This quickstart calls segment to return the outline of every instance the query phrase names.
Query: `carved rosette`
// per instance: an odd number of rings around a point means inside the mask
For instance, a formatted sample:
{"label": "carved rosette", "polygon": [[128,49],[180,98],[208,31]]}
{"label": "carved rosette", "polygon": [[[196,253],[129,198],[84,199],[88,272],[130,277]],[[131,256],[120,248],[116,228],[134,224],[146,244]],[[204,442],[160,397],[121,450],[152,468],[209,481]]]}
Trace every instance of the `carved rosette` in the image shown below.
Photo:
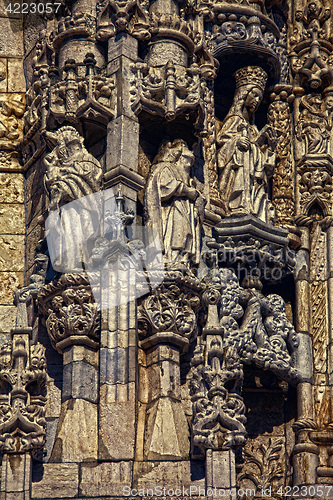
{"label": "carved rosette", "polygon": [[53,347],[62,353],[65,348],[71,345],[84,345],[94,349],[98,348],[100,317],[97,307],[93,300],[93,297],[88,278],[85,274],[75,273],[77,274],[64,274],[56,281],[50,283],[41,289],[38,296],[39,309],[45,320],[48,333]]}
{"label": "carved rosette", "polygon": [[46,370],[45,347],[38,343],[29,347],[29,334],[23,330],[13,330],[13,341],[2,346],[0,354],[0,384],[1,388],[0,407],[0,452],[5,453],[21,453],[30,452],[34,453],[43,447],[45,443],[46,433],[45,407],[46,399]]}

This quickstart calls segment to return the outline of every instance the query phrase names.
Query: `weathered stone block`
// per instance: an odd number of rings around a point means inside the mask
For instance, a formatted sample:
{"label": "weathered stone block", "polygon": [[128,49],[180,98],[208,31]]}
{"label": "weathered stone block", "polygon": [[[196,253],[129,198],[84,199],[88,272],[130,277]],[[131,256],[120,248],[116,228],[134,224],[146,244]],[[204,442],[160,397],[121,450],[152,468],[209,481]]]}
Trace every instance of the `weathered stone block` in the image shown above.
{"label": "weathered stone block", "polygon": [[[130,460],[134,458],[136,409],[135,398],[135,385],[133,383],[122,386],[118,384],[111,386],[107,384],[101,386],[100,391],[99,426],[99,459],[102,460],[119,460],[126,459]],[[124,389],[121,392],[120,388]]]}
{"label": "weathered stone block", "polygon": [[52,498],[56,499],[63,498],[73,498],[78,496],[79,468],[77,464],[68,463],[56,464],[49,464],[43,464],[42,478],[37,481],[32,483],[32,499],[37,499]]}
{"label": "weathered stone block", "polygon": [[15,234],[13,235],[21,234],[25,234],[25,218],[24,205],[16,204],[10,204],[0,203],[0,234]]}
{"label": "weathered stone block", "polygon": [[19,272],[24,270],[24,235],[0,235],[0,271],[19,271]]}
{"label": "weathered stone block", "polygon": [[207,487],[228,488],[236,488],[235,451],[231,449],[232,450],[218,451],[208,450],[206,454],[206,477]]}
{"label": "weathered stone block", "polygon": [[[6,92],[7,90],[7,76],[8,78],[7,71],[7,59],[5,58],[1,58],[0,61],[0,92]],[[1,5],[0,8],[1,10]]]}
{"label": "weathered stone block", "polygon": [[31,477],[31,458],[30,454],[12,455],[5,454],[2,462],[1,489],[1,497],[5,497],[5,494],[11,493],[16,494],[19,498],[23,498],[23,493],[29,493]]}
{"label": "weathered stone block", "polygon": [[71,462],[92,461],[97,459],[97,442],[98,438],[97,425],[97,405],[82,399],[71,399],[62,404],[62,406],[55,444],[51,455],[50,462]]}
{"label": "weathered stone block", "polygon": [[125,384],[130,381],[129,378],[128,368],[129,366],[129,351],[135,349],[134,347],[125,349],[121,348],[110,349],[104,348],[100,349],[100,384],[114,384],[118,383],[121,384]]}
{"label": "weathered stone block", "polygon": [[167,488],[165,489],[188,488],[192,486],[194,492],[195,492],[194,488],[198,488],[196,494],[199,494],[199,488],[205,488],[205,467],[204,462],[197,462],[183,461],[160,461],[158,462],[136,462],[134,465],[133,479],[135,488],[153,488],[158,485]]}
{"label": "weathered stone block", "polygon": [[80,398],[94,403],[97,402],[98,396],[98,376],[97,369],[91,365],[82,361],[78,361],[73,363],[65,364],[63,372],[63,379],[62,400],[65,401],[70,398]]}
{"label": "weathered stone block", "polygon": [[107,330],[102,330],[101,335],[101,347],[106,347],[112,349],[117,347],[126,348],[130,346],[136,346],[136,331],[131,329],[127,330],[121,330],[117,329],[113,331]]}
{"label": "weathered stone block", "polygon": [[77,362],[82,361],[89,364],[98,367],[98,361],[99,355],[98,351],[90,349],[86,346],[78,345],[74,345],[64,351],[63,356],[63,364],[65,365],[73,362]]}
{"label": "weathered stone block", "polygon": [[0,272],[0,304],[5,305],[13,305],[13,293],[19,288],[23,285],[23,272]]}
{"label": "weathered stone block", "polygon": [[190,449],[189,431],[188,424],[185,414],[180,402],[167,397],[161,397],[150,406],[147,411],[145,434],[144,455],[147,460],[165,460],[184,459],[188,457]]}
{"label": "weathered stone block", "polygon": [[25,81],[24,74],[22,70],[22,65],[23,63],[21,59],[14,59],[10,58],[8,61],[8,92],[25,92],[26,88],[25,87]]}
{"label": "weathered stone block", "polygon": [[102,495],[123,496],[123,486],[131,486],[133,462],[122,462],[109,463],[105,463],[95,466],[87,466],[83,465],[81,470],[80,495],[85,496],[89,495],[94,496]]}
{"label": "weathered stone block", "polygon": [[3,333],[9,333],[14,326],[15,326],[16,312],[17,308],[14,306],[4,305],[0,305],[0,332]]}
{"label": "weathered stone block", "polygon": [[10,174],[2,172],[0,174],[0,203],[24,203],[24,189],[23,178],[22,174]]}
{"label": "weathered stone block", "polygon": [[120,116],[108,124],[108,132],[114,139],[118,146],[117,148],[113,147],[108,148],[106,162],[108,171],[115,167],[122,165],[132,170],[136,171],[138,167],[138,149],[137,136],[139,128],[139,124],[132,119],[125,116]]}
{"label": "weathered stone block", "polygon": [[0,32],[3,36],[0,47],[0,57],[23,57],[22,25],[22,19],[9,19],[4,17],[0,17]]}
{"label": "weathered stone block", "polygon": [[122,56],[126,57],[134,61],[136,60],[138,43],[136,39],[133,37],[124,33],[119,36],[120,37],[110,39],[108,47],[108,61],[112,61]]}

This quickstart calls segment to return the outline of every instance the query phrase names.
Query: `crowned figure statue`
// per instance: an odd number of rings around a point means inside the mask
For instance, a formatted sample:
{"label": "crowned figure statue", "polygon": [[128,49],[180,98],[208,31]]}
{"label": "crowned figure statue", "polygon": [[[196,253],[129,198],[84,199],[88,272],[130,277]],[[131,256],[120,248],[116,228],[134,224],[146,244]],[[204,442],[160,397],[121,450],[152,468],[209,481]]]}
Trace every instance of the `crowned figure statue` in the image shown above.
{"label": "crowned figure statue", "polygon": [[267,75],[261,67],[249,66],[240,69],[235,73],[236,87],[233,103],[226,117],[222,123],[218,121],[216,125],[217,131],[219,188],[226,215],[234,215],[251,214],[268,223],[272,223],[274,219],[274,208],[268,196],[268,178],[273,174],[275,162],[275,156],[273,151],[277,142],[276,132],[267,124],[260,132],[254,122],[255,114],[262,100],[267,79]]}

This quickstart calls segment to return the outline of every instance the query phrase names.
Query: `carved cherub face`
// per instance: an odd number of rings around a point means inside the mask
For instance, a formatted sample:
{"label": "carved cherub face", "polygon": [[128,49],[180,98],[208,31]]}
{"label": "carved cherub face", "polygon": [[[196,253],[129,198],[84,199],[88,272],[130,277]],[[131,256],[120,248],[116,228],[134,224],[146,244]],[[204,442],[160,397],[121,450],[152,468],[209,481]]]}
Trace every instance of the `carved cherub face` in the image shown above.
{"label": "carved cherub face", "polygon": [[260,104],[263,97],[263,93],[261,89],[258,87],[253,87],[249,92],[246,97],[244,104],[247,109],[251,112],[254,113],[258,108]]}

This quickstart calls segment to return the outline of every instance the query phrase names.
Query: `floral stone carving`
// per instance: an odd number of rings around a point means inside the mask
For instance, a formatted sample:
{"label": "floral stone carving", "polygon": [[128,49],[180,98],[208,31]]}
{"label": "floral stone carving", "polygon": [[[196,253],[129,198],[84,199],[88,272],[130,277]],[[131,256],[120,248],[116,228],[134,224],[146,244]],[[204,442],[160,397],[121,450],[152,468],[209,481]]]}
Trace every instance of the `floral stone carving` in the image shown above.
{"label": "floral stone carving", "polygon": [[11,343],[3,345],[0,352],[0,384],[1,388],[0,411],[0,452],[5,453],[16,453],[35,452],[44,446],[46,434],[45,405],[46,401],[46,370],[45,347],[38,343],[29,347],[29,335],[14,330],[13,339]]}
{"label": "floral stone carving", "polygon": [[84,345],[96,349],[98,345],[100,321],[100,316],[96,305],[93,301],[93,296],[90,287],[88,277],[82,274],[77,273],[75,274],[65,274],[57,281],[52,282],[44,287],[40,292],[38,297],[39,303],[39,309],[46,319],[46,327],[53,346],[62,354],[64,348],[70,345]]}

